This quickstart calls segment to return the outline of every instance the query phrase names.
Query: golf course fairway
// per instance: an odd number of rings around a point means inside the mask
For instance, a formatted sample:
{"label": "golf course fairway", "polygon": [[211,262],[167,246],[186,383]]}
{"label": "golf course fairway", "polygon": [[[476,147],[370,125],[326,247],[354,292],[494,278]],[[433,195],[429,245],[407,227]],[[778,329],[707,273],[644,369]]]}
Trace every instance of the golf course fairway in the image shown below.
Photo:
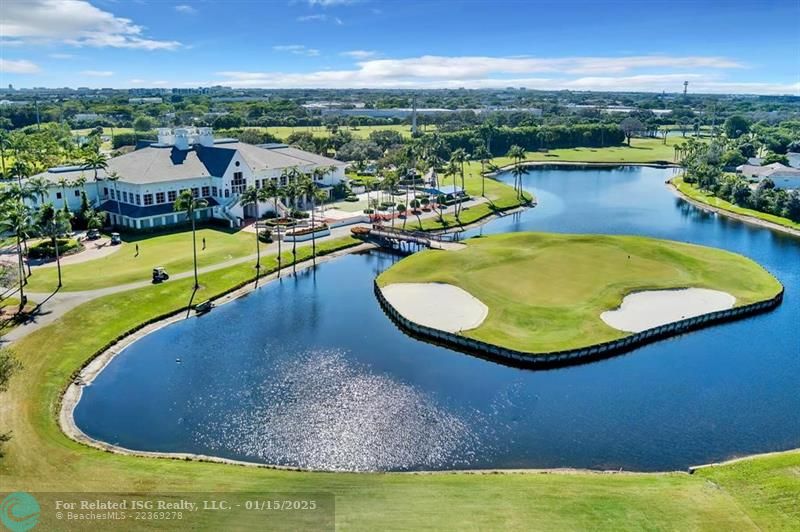
{"label": "golf course fairway", "polygon": [[[571,350],[623,338],[636,329],[613,328],[601,317],[603,313],[620,308],[626,296],[653,291],[688,289],[677,294],[685,294],[684,309],[675,309],[675,298],[654,298],[648,311],[666,316],[660,323],[669,323],[678,319],[769,300],[781,293],[781,284],[761,266],[746,257],[723,250],[677,242],[636,236],[585,235],[534,233],[511,233],[468,239],[464,249],[453,251],[427,250],[407,257],[381,274],[376,281],[381,291],[391,285],[394,294],[402,284],[442,283],[462,289],[488,308],[488,314],[478,326],[458,331],[460,335],[504,348],[532,354]],[[724,296],[727,306],[707,308],[695,297],[713,292]],[[438,305],[420,304],[423,309],[437,308],[436,312],[446,315],[460,312],[445,298],[438,298]],[[410,321],[425,324],[424,316],[406,315]],[[669,299],[672,307],[659,309],[659,301]],[[406,309],[412,306],[407,299],[403,302]],[[652,321],[659,324],[657,314]]]}

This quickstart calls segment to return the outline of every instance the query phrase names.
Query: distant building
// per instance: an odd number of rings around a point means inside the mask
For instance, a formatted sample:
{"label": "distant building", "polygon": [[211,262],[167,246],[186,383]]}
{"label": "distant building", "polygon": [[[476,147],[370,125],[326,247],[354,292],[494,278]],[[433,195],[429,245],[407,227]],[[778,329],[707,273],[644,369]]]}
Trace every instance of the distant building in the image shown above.
{"label": "distant building", "polygon": [[154,103],[159,104],[163,102],[163,98],[159,97],[138,97],[134,98],[129,98],[128,101],[131,104],[147,104]]}
{"label": "distant building", "polygon": [[73,116],[73,120],[76,122],[85,122],[94,121],[103,117],[99,114],[93,113],[79,113]]}
{"label": "distant building", "polygon": [[776,188],[785,189],[800,189],[800,169],[792,168],[777,162],[764,166],[756,166],[747,164],[737,167],[737,171],[744,177],[759,183],[767,177],[774,182]]}
{"label": "distant building", "polygon": [[[412,116],[415,112],[414,107],[406,108],[385,108],[381,109],[373,108],[346,108],[312,107],[310,105],[305,108],[312,109],[318,109],[322,116],[361,116],[375,118],[397,118],[404,119]],[[529,113],[537,116],[541,116],[543,110],[536,108],[512,108],[499,107],[495,108],[481,108],[475,109],[463,108],[457,109],[435,108],[416,108],[416,115],[443,115],[467,112],[478,114],[493,112],[511,113],[516,112]]]}
{"label": "distant building", "polygon": [[[243,206],[240,201],[241,194],[248,187],[263,188],[270,180],[281,186],[289,184],[284,170],[295,168],[305,174],[310,174],[317,168],[333,169],[325,175],[317,178],[316,186],[330,194],[333,187],[345,179],[345,163],[282,144],[249,145],[233,139],[214,139],[211,128],[192,128],[158,129],[158,140],[132,152],[110,159],[105,170],[98,170],[98,181],[94,182],[94,171],[79,166],[57,167],[37,175],[50,181],[49,200],[59,207],[66,203],[73,212],[80,207],[81,188],[74,184],[79,177],[86,178],[85,190],[90,201],[97,209],[108,213],[113,224],[136,229],[146,229],[185,222],[185,215],[173,212],[173,204],[181,191],[190,190],[195,197],[204,198],[209,205],[195,213],[198,220],[216,218],[227,222],[232,226],[239,226],[243,219],[255,216],[256,206]],[[275,209],[271,201],[259,203],[258,212],[262,213]],[[106,179],[113,172],[120,177],[116,182]],[[64,188],[59,183],[64,180],[68,183]]]}

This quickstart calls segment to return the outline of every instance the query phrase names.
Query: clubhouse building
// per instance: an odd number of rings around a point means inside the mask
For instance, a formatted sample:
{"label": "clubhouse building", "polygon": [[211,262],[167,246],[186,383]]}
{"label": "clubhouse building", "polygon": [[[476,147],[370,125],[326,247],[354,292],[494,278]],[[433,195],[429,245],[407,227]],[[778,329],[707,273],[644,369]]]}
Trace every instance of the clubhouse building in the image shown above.
{"label": "clubhouse building", "polygon": [[[345,163],[282,144],[251,145],[232,139],[215,139],[211,128],[185,128],[159,128],[157,142],[148,143],[132,152],[108,160],[106,170],[98,170],[96,183],[93,170],[80,166],[55,167],[33,177],[42,177],[50,182],[49,200],[59,208],[65,201],[73,212],[80,208],[81,190],[85,190],[90,202],[97,209],[108,213],[113,225],[138,229],[145,229],[181,223],[186,220],[185,214],[173,212],[173,203],[182,190],[190,190],[196,198],[206,199],[208,206],[195,212],[198,220],[219,219],[237,228],[245,219],[275,209],[271,201],[262,202],[257,206],[241,206],[240,194],[249,187],[263,188],[270,180],[279,186],[289,185],[287,171],[295,169],[303,174],[311,174],[317,168],[326,169],[325,173],[316,177],[316,186],[330,194],[333,187],[345,180]],[[77,184],[81,178],[87,180],[83,186]]]}

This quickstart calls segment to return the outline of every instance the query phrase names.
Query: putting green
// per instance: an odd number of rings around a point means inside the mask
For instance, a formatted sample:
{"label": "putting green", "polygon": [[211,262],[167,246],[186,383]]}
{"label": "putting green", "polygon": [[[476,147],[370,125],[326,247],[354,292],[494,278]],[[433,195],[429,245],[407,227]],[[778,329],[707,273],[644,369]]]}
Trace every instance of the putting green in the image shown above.
{"label": "putting green", "polygon": [[[428,250],[405,258],[380,275],[377,280],[380,287],[396,283],[447,283],[465,290],[489,307],[488,316],[479,327],[461,332],[464,336],[519,351],[539,353],[579,348],[624,337],[630,333],[613,328],[601,319],[601,313],[618,308],[626,295],[639,291],[685,288],[704,288],[728,293],[736,299],[735,307],[773,298],[781,291],[781,284],[758,264],[742,256],[723,250],[670,241],[634,236],[578,235],[535,233],[510,233],[466,240],[467,248],[457,251]],[[446,305],[439,311],[448,312]]]}

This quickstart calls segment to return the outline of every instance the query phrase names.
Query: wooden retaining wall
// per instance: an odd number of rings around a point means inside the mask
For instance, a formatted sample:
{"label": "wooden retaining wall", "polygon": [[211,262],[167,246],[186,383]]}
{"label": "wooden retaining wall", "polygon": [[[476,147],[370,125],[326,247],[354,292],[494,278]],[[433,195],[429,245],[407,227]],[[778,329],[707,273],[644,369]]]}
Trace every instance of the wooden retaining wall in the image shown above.
{"label": "wooden retaining wall", "polygon": [[739,319],[743,317],[772,310],[782,302],[784,291],[783,286],[777,295],[770,299],[721,311],[716,311],[655,327],[615,340],[575,349],[541,353],[529,353],[506,348],[452,333],[418,324],[402,316],[386,299],[376,281],[374,285],[374,291],[383,310],[401,330],[410,336],[509,366],[534,369],[544,369],[569,366],[616,356],[661,339],[679,335],[689,331]]}

